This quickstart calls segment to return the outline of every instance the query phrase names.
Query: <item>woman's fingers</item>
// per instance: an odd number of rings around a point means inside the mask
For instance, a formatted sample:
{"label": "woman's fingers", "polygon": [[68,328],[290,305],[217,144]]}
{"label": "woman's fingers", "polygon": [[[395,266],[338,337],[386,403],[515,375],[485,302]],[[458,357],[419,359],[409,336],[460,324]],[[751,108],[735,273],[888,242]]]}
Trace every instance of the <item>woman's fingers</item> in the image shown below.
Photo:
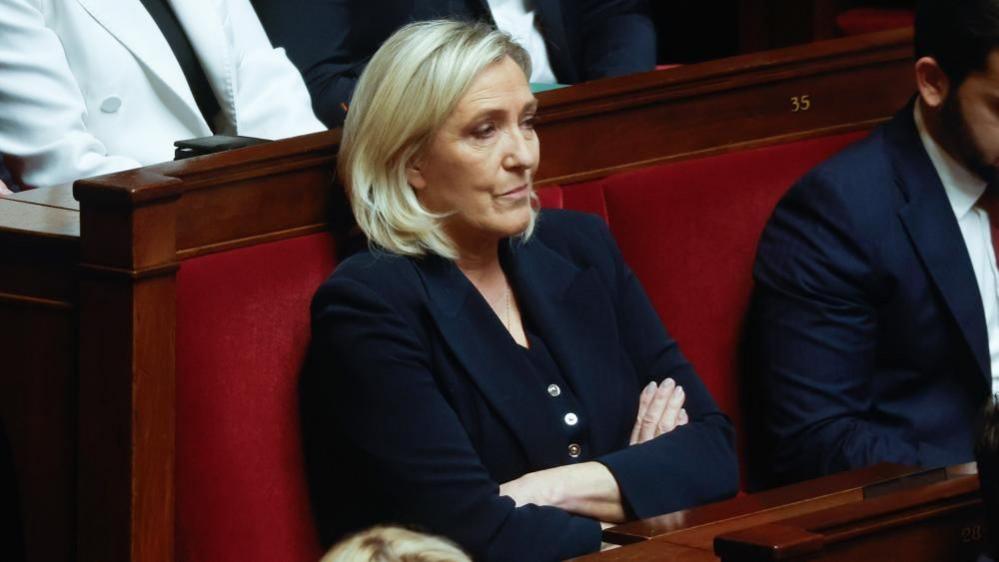
{"label": "woman's fingers", "polygon": [[639,435],[643,418],[653,397],[656,394],[657,386],[655,382],[650,382],[643,390],[640,394],[639,408],[631,435],[629,444],[634,444],[638,442]]}
{"label": "woman's fingers", "polygon": [[681,409],[677,417],[677,427],[685,425],[689,422],[689,418],[685,408],[681,408]]}
{"label": "woman's fingers", "polygon": [[638,441],[640,443],[647,441],[655,437],[659,432],[658,428],[660,420],[665,412],[672,396],[675,387],[675,383],[672,378],[667,378],[660,384],[653,397],[644,415],[640,418],[641,424]]}
{"label": "woman's fingers", "polygon": [[657,427],[657,435],[670,432],[678,425],[677,420],[679,413],[683,407],[685,399],[685,394],[682,387],[677,386],[673,391]]}

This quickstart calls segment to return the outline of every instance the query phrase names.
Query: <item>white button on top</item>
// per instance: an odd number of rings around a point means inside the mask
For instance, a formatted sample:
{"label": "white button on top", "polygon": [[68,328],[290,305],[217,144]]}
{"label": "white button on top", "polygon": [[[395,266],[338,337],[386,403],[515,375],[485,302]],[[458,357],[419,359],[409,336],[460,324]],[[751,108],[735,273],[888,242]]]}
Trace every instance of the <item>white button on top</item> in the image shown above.
{"label": "white button on top", "polygon": [[556,384],[550,384],[547,388],[548,394],[552,397],[558,397],[561,393],[560,387]]}
{"label": "white button on top", "polygon": [[570,457],[574,458],[578,458],[581,453],[581,446],[575,443],[573,443],[568,446],[568,453]]}
{"label": "white button on top", "polygon": [[100,106],[101,111],[105,113],[113,113],[117,112],[120,107],[122,103],[121,97],[113,96],[109,96],[103,100]]}
{"label": "white button on top", "polygon": [[565,424],[569,426],[575,426],[578,422],[578,416],[574,413],[570,412],[564,415],[564,420]]}

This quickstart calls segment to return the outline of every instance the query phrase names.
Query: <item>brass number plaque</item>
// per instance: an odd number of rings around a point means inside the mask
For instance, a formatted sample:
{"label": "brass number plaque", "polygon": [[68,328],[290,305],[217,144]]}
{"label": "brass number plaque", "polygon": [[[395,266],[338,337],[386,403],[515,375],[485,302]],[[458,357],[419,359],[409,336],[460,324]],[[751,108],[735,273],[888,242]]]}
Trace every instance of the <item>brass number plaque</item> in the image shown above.
{"label": "brass number plaque", "polygon": [[810,110],[812,104],[809,93],[804,95],[791,97],[791,109],[792,113],[802,112]]}
{"label": "brass number plaque", "polygon": [[983,530],[981,525],[973,525],[961,528],[961,539],[963,543],[978,542],[983,541]]}

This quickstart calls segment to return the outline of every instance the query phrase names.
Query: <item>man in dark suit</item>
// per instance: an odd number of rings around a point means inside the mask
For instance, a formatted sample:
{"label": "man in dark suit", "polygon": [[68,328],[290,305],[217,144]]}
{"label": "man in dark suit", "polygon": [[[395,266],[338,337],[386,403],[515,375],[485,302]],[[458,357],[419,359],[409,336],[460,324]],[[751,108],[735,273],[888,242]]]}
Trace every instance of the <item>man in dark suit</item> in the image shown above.
{"label": "man in dark suit", "polygon": [[814,169],[789,190],[776,209],[760,241],[754,273],[757,285],[749,326],[750,377],[746,382],[761,400],[755,405],[762,438],[752,441],[754,485],[768,486],[887,461],[912,465],[937,466],[973,461],[973,429],[976,416],[999,377],[999,281],[991,227],[999,227],[999,212],[990,211],[989,202],[999,195],[987,190],[999,161],[999,0],[926,0],[918,5],[915,76],[919,94],[888,123],[867,138]]}
{"label": "man in dark suit", "polygon": [[503,31],[515,31],[516,22],[532,22],[543,37],[536,50],[530,48],[536,69],[545,63],[539,59],[546,55],[555,80],[537,80],[571,84],[589,80],[652,70],[655,65],[656,39],[646,0],[534,0],[530,2],[490,0],[378,0],[252,0],[273,43],[284,48],[305,77],[317,115],[329,127],[340,126],[357,80],[370,57],[395,30],[410,22],[447,17],[495,22]]}

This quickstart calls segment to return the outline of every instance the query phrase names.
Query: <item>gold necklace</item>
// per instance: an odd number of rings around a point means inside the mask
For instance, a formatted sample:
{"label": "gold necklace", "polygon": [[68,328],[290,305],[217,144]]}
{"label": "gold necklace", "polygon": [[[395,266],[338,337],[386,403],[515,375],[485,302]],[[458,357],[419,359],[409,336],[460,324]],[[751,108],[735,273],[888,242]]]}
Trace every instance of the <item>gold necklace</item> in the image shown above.
{"label": "gold necklace", "polygon": [[511,307],[510,303],[511,297],[511,291],[508,285],[505,292],[505,325],[508,331],[512,332],[511,321]]}

